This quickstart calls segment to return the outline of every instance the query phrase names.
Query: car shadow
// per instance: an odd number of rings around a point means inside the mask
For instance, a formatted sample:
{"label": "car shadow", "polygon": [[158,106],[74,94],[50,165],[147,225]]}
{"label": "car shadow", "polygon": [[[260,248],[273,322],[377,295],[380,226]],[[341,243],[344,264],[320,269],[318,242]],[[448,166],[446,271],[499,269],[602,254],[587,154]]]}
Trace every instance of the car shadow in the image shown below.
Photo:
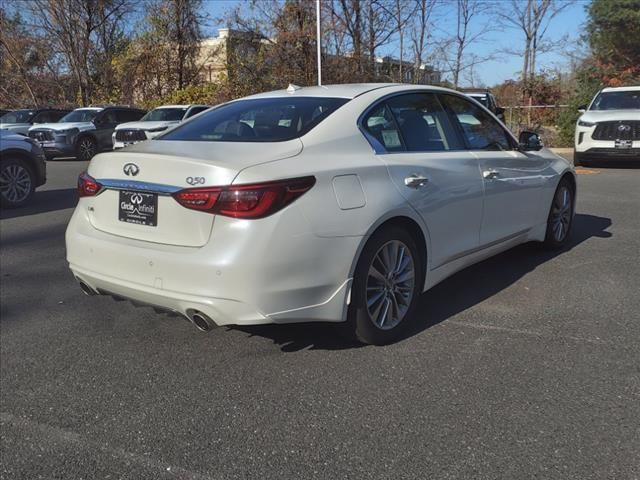
{"label": "car shadow", "polygon": [[[539,244],[533,242],[521,245],[458,272],[422,295],[414,315],[421,316],[420,320],[413,322],[413,326],[398,342],[415,335],[493,296],[516,282],[526,274],[559,255],[576,247],[592,237],[608,238],[613,235],[606,230],[612,225],[611,219],[587,214],[576,214],[570,242],[562,250],[550,251],[541,249]],[[284,352],[293,352],[310,349],[335,350],[363,347],[359,343],[347,339],[343,334],[343,325],[327,323],[300,323],[284,325],[236,326],[227,328],[241,331],[251,336],[258,336],[270,339]]]}
{"label": "car shadow", "polygon": [[37,191],[29,204],[21,207],[13,208],[4,208],[0,209],[0,219],[7,219],[50,212],[53,211],[71,208],[76,206],[78,199],[77,191],[74,187],[70,189],[65,189]]}
{"label": "car shadow", "polygon": [[592,168],[605,169],[609,168],[616,169],[640,169],[640,160],[615,160],[599,161],[595,160],[597,161],[592,161],[582,168],[586,168],[587,169]]}

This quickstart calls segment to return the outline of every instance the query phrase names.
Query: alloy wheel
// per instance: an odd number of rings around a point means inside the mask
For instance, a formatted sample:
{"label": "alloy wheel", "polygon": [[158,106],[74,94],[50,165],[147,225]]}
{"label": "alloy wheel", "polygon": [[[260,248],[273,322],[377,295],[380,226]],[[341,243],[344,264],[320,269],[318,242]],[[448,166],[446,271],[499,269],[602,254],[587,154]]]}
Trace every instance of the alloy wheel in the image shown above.
{"label": "alloy wheel", "polygon": [[572,196],[571,191],[565,184],[558,189],[554,198],[551,215],[551,225],[553,237],[556,242],[562,242],[568,233],[571,221],[572,213]]}
{"label": "alloy wheel", "polygon": [[14,163],[10,163],[4,167],[0,173],[0,194],[9,202],[15,204],[22,202],[30,195],[32,188],[32,182],[30,174],[24,166]]}
{"label": "alloy wheel", "polygon": [[393,240],[384,244],[374,256],[369,268],[366,285],[366,295],[367,309],[371,320],[377,328],[384,330],[390,330],[399,324],[405,317],[413,299],[415,283],[415,266],[414,259],[409,248],[402,242],[398,240]]}
{"label": "alloy wheel", "polygon": [[90,138],[86,138],[81,141],[79,146],[79,150],[81,159],[86,161],[91,159],[95,154],[96,147],[94,142]]}

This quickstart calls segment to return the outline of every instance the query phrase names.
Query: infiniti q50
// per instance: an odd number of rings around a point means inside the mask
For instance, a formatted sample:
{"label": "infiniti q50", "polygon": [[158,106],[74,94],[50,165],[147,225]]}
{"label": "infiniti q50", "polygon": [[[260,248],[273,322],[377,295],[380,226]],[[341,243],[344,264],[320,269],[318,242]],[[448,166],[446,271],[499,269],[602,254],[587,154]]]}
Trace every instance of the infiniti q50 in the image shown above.
{"label": "infiniti q50", "polygon": [[181,314],[205,331],[216,325],[245,325],[315,321],[342,322],[363,343],[382,344],[395,340],[417,317],[413,312],[420,294],[462,268],[524,242],[537,241],[552,249],[566,244],[573,220],[576,192],[575,175],[571,164],[544,148],[536,134],[524,131],[518,140],[488,110],[460,93],[443,88],[393,84],[356,84],[319,87],[295,87],[239,99],[219,106],[189,120],[157,138],[131,147],[124,152],[98,154],[77,181],[80,199],[66,232],[67,259],[84,293],[110,295]]}

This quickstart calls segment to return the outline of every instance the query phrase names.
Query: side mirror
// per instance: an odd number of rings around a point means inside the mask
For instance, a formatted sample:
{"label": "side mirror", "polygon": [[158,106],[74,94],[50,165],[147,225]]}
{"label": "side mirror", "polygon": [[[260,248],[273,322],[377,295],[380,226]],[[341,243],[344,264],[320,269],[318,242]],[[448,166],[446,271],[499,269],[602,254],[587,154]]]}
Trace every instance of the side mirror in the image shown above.
{"label": "side mirror", "polygon": [[578,112],[582,114],[586,112],[587,109],[587,105],[582,105],[578,107]]}
{"label": "side mirror", "polygon": [[538,151],[542,149],[543,145],[542,141],[540,137],[537,133],[529,131],[522,131],[519,136],[519,146],[522,151]]}
{"label": "side mirror", "polygon": [[504,114],[505,110],[503,107],[496,107],[496,116]]}

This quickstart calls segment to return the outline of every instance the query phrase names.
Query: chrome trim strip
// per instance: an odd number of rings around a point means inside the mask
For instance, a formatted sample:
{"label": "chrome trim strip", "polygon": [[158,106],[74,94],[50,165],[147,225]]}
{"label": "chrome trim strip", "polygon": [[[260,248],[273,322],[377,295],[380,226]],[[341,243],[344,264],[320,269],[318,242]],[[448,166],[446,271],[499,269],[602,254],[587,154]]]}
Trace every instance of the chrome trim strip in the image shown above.
{"label": "chrome trim strip", "polygon": [[97,182],[102,185],[103,189],[118,190],[131,190],[156,193],[160,195],[170,195],[183,189],[183,187],[146,182],[132,180],[114,179],[96,179]]}
{"label": "chrome trim strip", "polygon": [[452,256],[448,258],[443,262],[434,268],[435,269],[439,268],[449,263],[464,257],[481,251],[503,243],[507,242],[525,234],[529,232],[532,228],[528,228],[499,239],[483,245],[461,252]]}
{"label": "chrome trim strip", "polygon": [[[438,98],[438,102],[440,102],[439,95],[446,94],[460,97],[467,101],[471,98],[459,92],[444,90],[435,90],[427,86],[422,88],[418,87],[394,92],[390,93],[378,98],[365,109],[359,116],[357,120],[357,127],[371,146],[376,155],[395,154],[435,153],[432,151],[409,151],[405,150],[389,152],[375,137],[368,132],[364,123],[364,119],[368,113],[382,103],[393,97],[407,94],[424,93],[430,93],[435,94]],[[511,131],[502,124],[492,112],[480,104],[483,110],[489,113],[499,123],[510,138],[515,142],[514,145],[519,145],[518,141]],[[449,153],[461,151],[469,152],[474,150],[470,148],[464,148],[462,149],[439,151]],[[519,151],[518,149],[514,149],[509,151]]]}

